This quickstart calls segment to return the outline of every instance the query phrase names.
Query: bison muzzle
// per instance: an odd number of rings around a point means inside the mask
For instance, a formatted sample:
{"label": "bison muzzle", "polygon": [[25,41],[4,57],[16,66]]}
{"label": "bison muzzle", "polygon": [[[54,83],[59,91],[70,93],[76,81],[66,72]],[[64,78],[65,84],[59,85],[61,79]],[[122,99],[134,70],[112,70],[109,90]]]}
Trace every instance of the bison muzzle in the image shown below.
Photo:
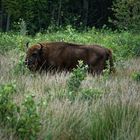
{"label": "bison muzzle", "polygon": [[[101,74],[106,67],[107,69],[107,61],[109,61],[109,66],[110,72],[114,72],[114,66],[112,57],[112,53],[110,49],[97,45],[82,45],[69,43],[63,42],[48,42],[46,43],[40,43],[32,46],[28,48],[26,58],[25,61],[25,63],[30,70],[33,71],[38,71],[47,70],[45,71],[52,70],[65,70],[70,71],[77,66],[79,60],[82,60],[84,64],[88,65],[88,69],[90,73],[95,74]],[[28,47],[28,43],[27,42],[27,47]]]}

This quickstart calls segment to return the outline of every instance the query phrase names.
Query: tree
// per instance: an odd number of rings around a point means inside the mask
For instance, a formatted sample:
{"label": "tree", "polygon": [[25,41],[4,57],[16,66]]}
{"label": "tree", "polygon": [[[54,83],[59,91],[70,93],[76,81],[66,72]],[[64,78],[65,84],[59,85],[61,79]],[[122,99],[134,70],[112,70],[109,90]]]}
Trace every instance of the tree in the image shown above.
{"label": "tree", "polygon": [[[0,27],[7,31],[10,29],[14,29],[14,25],[20,21],[22,19],[26,22],[27,28],[29,32],[29,34],[33,34],[40,31],[43,31],[48,28],[48,27],[53,25],[55,27],[70,25],[74,26],[75,28],[84,27],[93,27],[91,26],[101,27],[105,24],[108,24],[108,18],[112,13],[109,9],[112,5],[112,0],[61,0],[2,0],[1,13],[0,19],[1,18],[2,19],[0,23]],[[6,23],[6,27],[1,27]]]}
{"label": "tree", "polygon": [[84,14],[83,19],[83,23],[86,27],[87,26],[88,18],[88,10],[89,6],[88,3],[89,5],[88,0],[83,0],[83,12],[84,12],[83,16]]}
{"label": "tree", "polygon": [[116,0],[113,4],[113,5],[112,9],[114,13],[115,19],[111,21],[119,28],[122,29],[128,29],[140,31],[140,1],[138,0]]}

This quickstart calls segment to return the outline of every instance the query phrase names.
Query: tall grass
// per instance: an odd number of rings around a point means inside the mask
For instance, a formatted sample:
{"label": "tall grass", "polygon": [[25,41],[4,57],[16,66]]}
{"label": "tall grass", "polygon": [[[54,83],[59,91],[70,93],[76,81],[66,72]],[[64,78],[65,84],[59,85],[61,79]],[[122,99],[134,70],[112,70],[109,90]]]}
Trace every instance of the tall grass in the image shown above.
{"label": "tall grass", "polygon": [[[6,121],[4,126],[0,121],[0,139],[5,140],[31,139],[44,140],[120,140],[136,140],[140,139],[140,87],[139,81],[140,63],[140,58],[132,58],[124,61],[124,58],[128,58],[128,56],[133,56],[133,49],[139,45],[136,38],[140,38],[135,34],[132,38],[132,34],[127,32],[121,33],[116,33],[109,31],[105,31],[103,30],[100,32],[94,29],[81,33],[74,30],[69,27],[68,29],[56,33],[38,34],[35,37],[23,36],[10,33],[5,34],[1,33],[0,39],[1,37],[0,46],[1,50],[0,57],[0,88],[0,100],[7,98],[8,103],[2,102],[3,104],[0,104],[0,112],[4,104],[5,105],[7,109],[3,115],[7,116],[6,111],[12,112],[9,117],[14,119],[14,125],[10,121]],[[69,98],[68,89],[69,84],[75,78],[71,78],[71,74],[63,72],[54,74],[50,73],[32,73],[25,69],[22,64],[24,56],[24,44],[28,39],[31,43],[31,44],[46,40],[50,41],[60,41],[62,40],[72,42],[88,44],[97,43],[113,49],[114,53],[117,57],[116,69],[116,74],[112,75],[93,76],[88,73],[82,80],[78,80],[78,90],[75,90],[76,87],[71,87],[75,91],[74,98]],[[14,92],[10,89],[5,88],[9,85],[14,88]],[[3,118],[3,121],[10,119],[8,118]],[[14,111],[12,106],[15,106]],[[127,56],[124,54],[130,54]],[[132,46],[132,48],[128,48]]]}
{"label": "tall grass", "polygon": [[[37,113],[39,116],[40,124],[39,128],[34,137],[34,139],[59,140],[69,140],[67,139],[74,140],[84,139],[95,140],[106,140],[110,139],[114,140],[122,139],[122,140],[126,139],[131,140],[140,138],[140,95],[139,96],[140,87],[139,83],[132,78],[131,74],[134,72],[139,72],[140,68],[139,64],[140,62],[139,58],[137,59],[132,59],[118,65],[116,75],[112,75],[111,77],[105,78],[103,76],[95,77],[88,75],[87,76],[80,86],[81,94],[85,95],[83,92],[87,89],[92,89],[89,96],[91,96],[90,100],[87,98],[78,98],[83,95],[76,96],[74,101],[71,101],[67,93],[67,82],[70,77],[70,73],[64,73],[64,72],[52,75],[51,73],[44,74],[46,73],[39,74],[27,73],[23,74],[23,72],[16,74],[11,71],[15,68],[15,63],[18,63],[18,56],[19,55],[15,56],[15,51],[11,51],[5,55],[6,56],[1,55],[1,62],[0,71],[1,75],[0,80],[0,84],[13,83],[17,86],[13,96],[12,102],[22,109],[21,116],[18,116],[20,121],[22,119],[22,115],[25,115],[23,103],[26,97],[33,94],[33,100],[34,98]],[[10,128],[1,126],[0,129],[0,139],[19,139],[16,128],[14,127]],[[95,98],[92,94],[96,94],[94,89],[97,89],[101,91],[99,98]],[[32,121],[28,122],[32,124]],[[24,127],[28,129],[28,126]],[[34,129],[35,126],[31,128]],[[16,113],[12,115],[16,115]]]}

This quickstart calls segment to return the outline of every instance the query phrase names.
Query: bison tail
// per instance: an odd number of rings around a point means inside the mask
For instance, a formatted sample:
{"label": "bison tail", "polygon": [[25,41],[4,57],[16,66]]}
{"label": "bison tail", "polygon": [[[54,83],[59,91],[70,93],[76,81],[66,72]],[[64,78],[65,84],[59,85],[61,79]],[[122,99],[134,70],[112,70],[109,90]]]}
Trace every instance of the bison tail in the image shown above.
{"label": "bison tail", "polygon": [[108,57],[110,68],[110,73],[115,73],[115,70],[113,60],[112,52],[109,48],[108,53]]}

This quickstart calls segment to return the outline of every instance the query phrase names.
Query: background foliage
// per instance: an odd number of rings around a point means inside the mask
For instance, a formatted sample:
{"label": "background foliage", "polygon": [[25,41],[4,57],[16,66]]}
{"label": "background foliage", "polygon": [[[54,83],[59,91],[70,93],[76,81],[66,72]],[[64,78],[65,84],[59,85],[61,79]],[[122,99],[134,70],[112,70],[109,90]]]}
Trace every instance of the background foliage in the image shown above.
{"label": "background foliage", "polygon": [[[1,2],[0,19],[0,27],[2,31],[16,30],[19,23],[22,19],[27,25],[28,33],[31,34],[48,29],[50,26],[54,28],[68,25],[72,25],[73,27],[81,29],[82,28],[96,26],[94,27],[100,28],[105,25],[112,28],[117,27],[123,29],[128,29],[139,30],[140,26],[140,4],[139,0],[83,0],[30,0],[2,0]],[[112,19],[110,23],[108,19]]]}
{"label": "background foliage", "polygon": [[133,30],[133,29],[138,31],[139,33],[140,29],[140,1],[136,0],[117,0],[113,3],[113,7],[112,9],[114,13],[114,17],[117,19],[112,22],[119,27],[121,29],[129,29]]}

